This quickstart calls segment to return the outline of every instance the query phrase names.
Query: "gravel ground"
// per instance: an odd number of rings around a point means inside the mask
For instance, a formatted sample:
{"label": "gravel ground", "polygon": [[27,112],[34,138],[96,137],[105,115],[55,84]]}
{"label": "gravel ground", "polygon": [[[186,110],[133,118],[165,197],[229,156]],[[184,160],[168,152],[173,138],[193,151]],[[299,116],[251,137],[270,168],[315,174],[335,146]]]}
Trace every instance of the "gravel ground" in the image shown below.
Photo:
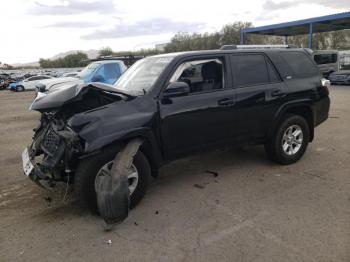
{"label": "gravel ground", "polygon": [[[293,261],[313,261],[317,262],[350,261],[350,87],[331,87],[332,106],[329,119],[315,130],[315,139],[300,162],[290,166],[279,166],[268,161],[262,147],[248,147],[238,150],[226,150],[207,153],[179,160],[163,167],[160,171],[160,177],[152,183],[144,200],[130,213],[128,218],[111,232],[103,232],[101,219],[79,208],[71,195],[64,202],[65,187],[59,187],[53,192],[48,192],[36,186],[23,175],[20,156],[22,150],[31,140],[32,130],[37,124],[39,114],[27,110],[34,96],[32,92],[16,93],[0,90],[0,176],[0,261],[192,261]],[[218,172],[217,177],[208,171]]]}

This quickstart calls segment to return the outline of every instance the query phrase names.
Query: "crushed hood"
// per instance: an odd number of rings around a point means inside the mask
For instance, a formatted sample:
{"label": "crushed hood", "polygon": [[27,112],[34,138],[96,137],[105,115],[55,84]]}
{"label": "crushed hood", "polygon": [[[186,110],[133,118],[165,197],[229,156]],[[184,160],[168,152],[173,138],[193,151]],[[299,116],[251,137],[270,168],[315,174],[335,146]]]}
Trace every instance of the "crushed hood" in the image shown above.
{"label": "crushed hood", "polygon": [[117,89],[113,86],[105,84],[99,83],[92,83],[88,84],[66,84],[59,87],[61,88],[44,93],[39,92],[31,105],[29,110],[41,111],[39,112],[54,110],[59,108],[63,106],[63,105],[80,97],[90,89],[95,89],[111,93],[121,94],[127,97],[132,97],[132,95]]}

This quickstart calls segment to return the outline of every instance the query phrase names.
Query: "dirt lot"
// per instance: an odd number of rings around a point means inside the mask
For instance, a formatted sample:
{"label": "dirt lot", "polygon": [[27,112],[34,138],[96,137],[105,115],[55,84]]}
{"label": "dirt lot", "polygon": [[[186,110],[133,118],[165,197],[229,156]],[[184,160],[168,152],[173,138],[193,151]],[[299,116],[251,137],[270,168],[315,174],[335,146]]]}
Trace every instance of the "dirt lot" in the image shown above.
{"label": "dirt lot", "polygon": [[[20,156],[23,147],[31,141],[32,130],[36,125],[39,114],[27,111],[34,94],[29,92],[19,93],[0,91],[0,175],[0,261],[193,261],[315,261],[319,262],[350,261],[350,87],[333,87],[331,91],[332,105],[329,120],[317,128],[314,142],[309,147],[304,157],[296,164],[289,166],[279,166],[268,161],[262,147],[250,147],[238,150],[227,150],[208,153],[180,160],[163,167],[159,178],[153,182],[146,197],[114,231],[107,233],[103,231],[101,220],[78,207],[74,199],[63,202],[63,190],[54,194],[40,189],[23,175]],[[218,177],[206,172],[206,170],[217,171]]]}

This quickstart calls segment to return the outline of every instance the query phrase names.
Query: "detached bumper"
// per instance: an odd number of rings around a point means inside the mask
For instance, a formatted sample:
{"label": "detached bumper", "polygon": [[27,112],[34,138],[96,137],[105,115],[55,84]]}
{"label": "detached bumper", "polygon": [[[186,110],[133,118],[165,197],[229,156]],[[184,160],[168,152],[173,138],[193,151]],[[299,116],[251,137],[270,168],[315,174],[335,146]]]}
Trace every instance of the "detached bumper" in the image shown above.
{"label": "detached bumper", "polygon": [[40,186],[47,189],[48,188],[52,187],[51,178],[51,177],[44,173],[31,158],[29,153],[30,147],[26,147],[22,153],[22,157],[23,169],[24,174],[34,182]]}

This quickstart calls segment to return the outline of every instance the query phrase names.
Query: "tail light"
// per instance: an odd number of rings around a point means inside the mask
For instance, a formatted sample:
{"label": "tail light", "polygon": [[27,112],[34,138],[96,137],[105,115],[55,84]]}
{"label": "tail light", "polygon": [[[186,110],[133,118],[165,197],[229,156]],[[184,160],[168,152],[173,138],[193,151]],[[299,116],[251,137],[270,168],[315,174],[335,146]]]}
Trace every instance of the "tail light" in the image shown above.
{"label": "tail light", "polygon": [[329,95],[329,89],[331,85],[330,80],[323,78],[321,80],[321,86],[323,91],[328,95]]}

